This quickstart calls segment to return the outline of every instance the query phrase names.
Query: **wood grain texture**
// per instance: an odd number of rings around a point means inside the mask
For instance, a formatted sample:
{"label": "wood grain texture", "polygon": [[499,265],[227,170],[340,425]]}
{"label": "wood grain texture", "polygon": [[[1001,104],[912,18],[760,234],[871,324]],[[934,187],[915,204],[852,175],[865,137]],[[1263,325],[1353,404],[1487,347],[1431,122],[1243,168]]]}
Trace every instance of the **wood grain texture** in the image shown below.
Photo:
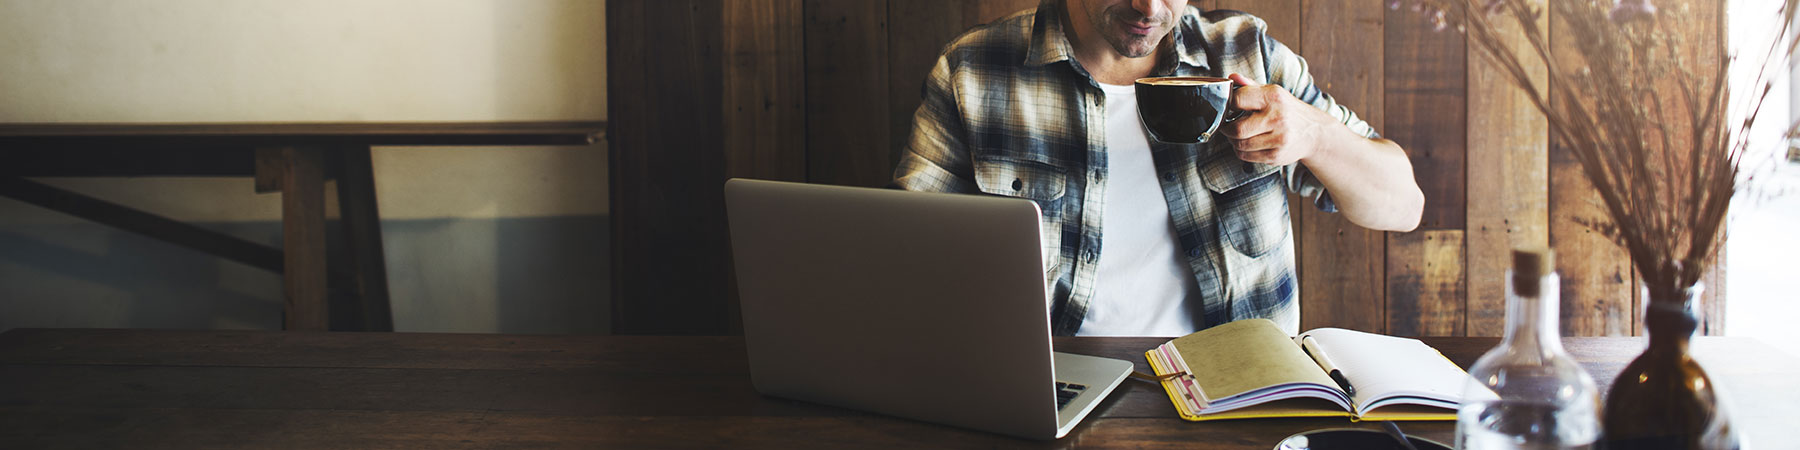
{"label": "wood grain texture", "polygon": [[[1385,235],[1353,224],[1338,214],[1326,214],[1311,208],[1301,208],[1298,231],[1303,244],[1298,259],[1301,265],[1302,328],[1329,326],[1376,332],[1385,332]],[[1369,44],[1369,36],[1383,36],[1381,27],[1386,9],[1383,0],[1306,0],[1302,14],[1302,24],[1331,24],[1327,26],[1303,26],[1302,44],[1314,78],[1319,87],[1356,112],[1378,130],[1383,130],[1383,47]]]}
{"label": "wood grain texture", "polygon": [[260,194],[279,192],[283,184],[280,152],[278,148],[261,148],[253,151],[254,157],[253,191]]}
{"label": "wood grain texture", "polygon": [[638,231],[649,227],[648,221],[634,216],[638,210],[647,209],[651,192],[647,177],[654,176],[644,153],[651,137],[650,124],[642,120],[618,120],[627,117],[646,118],[652,101],[640,92],[648,87],[647,65],[649,56],[638,42],[646,38],[644,28],[647,2],[609,2],[606,6],[606,20],[608,72],[608,117],[613,119],[608,126],[609,207],[613,222],[609,239],[612,244],[610,259],[612,286],[610,297],[611,331],[625,334],[628,319],[620,316],[638,308],[628,296],[647,289],[630,286],[625,280],[642,275],[633,258],[643,257],[641,249],[626,249],[626,243],[648,238]]}
{"label": "wood grain texture", "polygon": [[1726,325],[1727,284],[1726,282],[1727,268],[1724,262],[1726,258],[1726,249],[1722,241],[1718,246],[1718,258],[1716,263],[1708,269],[1701,281],[1706,288],[1699,305],[1695,305],[1700,321],[1700,327],[1697,333],[1701,335],[1714,336],[1724,336],[1727,330]]}
{"label": "wood grain texture", "polygon": [[[746,0],[725,3],[722,15],[724,45],[722,75],[723,89],[722,110],[725,177],[804,182],[807,177],[805,77],[802,4],[800,0]],[[730,281],[727,285],[728,298],[725,312],[728,333],[741,333],[741,305],[737,298],[735,273],[727,269]]]}
{"label": "wood grain texture", "polygon": [[280,149],[282,173],[282,217],[284,297],[284,330],[329,330],[328,282],[325,232],[323,180],[324,151],[318,148],[290,147]]}
{"label": "wood grain texture", "polygon": [[[1701,334],[1706,335],[1724,336],[1726,331],[1726,309],[1728,294],[1727,287],[1728,271],[1725,239],[1728,233],[1728,230],[1716,237],[1720,240],[1715,246],[1717,254],[1703,281],[1707,287],[1698,306],[1702,315]],[[1686,33],[1704,32],[1714,36],[1718,35],[1716,18],[1727,13],[1728,3],[1722,0],[1703,0],[1694,2],[1695,7],[1701,7],[1710,13],[1697,18],[1709,25],[1695,29],[1688,29]],[[1716,60],[1719,47],[1725,44],[1719,40],[1695,37],[1695,42],[1710,42],[1716,46],[1703,46],[1702,56],[1711,60]]]}
{"label": "wood grain texture", "polygon": [[614,289],[613,331],[619,333],[673,333],[718,334],[730,331],[729,290],[722,188],[726,168],[723,153],[722,8],[710,1],[660,1],[607,3],[609,76],[609,116],[612,120],[611,158]]}
{"label": "wood grain texture", "polygon": [[[1468,53],[1468,115],[1466,233],[1467,243],[1467,334],[1471,336],[1500,336],[1504,333],[1506,273],[1510,266],[1512,248],[1549,248],[1549,211],[1548,122],[1496,63],[1472,49]],[[1535,58],[1521,58],[1528,72],[1541,83],[1548,79],[1545,66]],[[1518,48],[1527,48],[1528,40],[1515,24],[1501,32]],[[1538,28],[1548,30],[1548,17],[1539,17]]]}
{"label": "wood grain texture", "polygon": [[897,164],[910,136],[915,114],[922,101],[923,82],[936,63],[946,45],[979,21],[967,10],[974,8],[974,3],[960,0],[915,0],[889,3],[887,12],[888,22],[888,112],[889,164]]}
{"label": "wood grain texture", "polygon": [[120,142],[121,147],[73,147],[64,145],[48,148],[31,145],[0,144],[0,174],[29,177],[150,176],[251,176],[254,172],[254,148],[239,146],[202,147],[198,146],[172,146],[148,147]]}
{"label": "wood grain texture", "polygon": [[724,6],[723,100],[724,144],[727,176],[788,181],[806,181],[806,138],[804,41],[801,0],[746,0],[726,2]]}
{"label": "wood grain texture", "polygon": [[1585,223],[1610,223],[1597,193],[1582,173],[1579,162],[1575,161],[1569,150],[1557,144],[1552,144],[1550,160],[1550,243],[1557,256],[1556,261],[1560,282],[1562,306],[1560,316],[1562,333],[1567,336],[1625,336],[1634,334],[1634,274],[1627,254],[1611,239]]}
{"label": "wood grain texture", "polygon": [[1404,148],[1411,162],[1417,183],[1426,198],[1419,228],[1427,230],[1464,229],[1466,221],[1467,85],[1467,62],[1464,39],[1453,30],[1436,30],[1418,14],[1406,8],[1386,9],[1384,72],[1385,80],[1384,135]]}
{"label": "wood grain texture", "polygon": [[1261,18],[1267,24],[1269,35],[1298,53],[1303,51],[1300,47],[1302,41],[1302,15],[1301,0],[1205,0],[1190,3],[1200,7],[1204,10],[1221,9],[1243,11]]}
{"label": "wood grain texture", "polygon": [[[1718,40],[1716,19],[1722,14],[1727,2],[1720,0],[1696,0],[1687,3],[1679,25],[1672,27],[1673,38],[1692,43],[1681,49],[1681,54],[1690,61],[1719,62],[1719,53],[1726,44]],[[1703,285],[1701,293],[1691,306],[1693,313],[1700,322],[1696,333],[1708,334],[1716,331],[1722,333],[1724,314],[1723,244],[1714,244],[1719,256],[1702,273],[1700,281]],[[1641,273],[1636,273],[1633,291],[1636,295],[1634,306],[1634,335],[1647,335],[1648,331],[1643,325],[1648,303],[1648,285]],[[1699,90],[1712,86],[1714,65],[1690,67],[1690,79],[1680,80]],[[1658,112],[1663,123],[1688,123],[1689,112],[1683,105],[1671,104]],[[1669,139],[1682,151],[1691,148],[1682,143],[1692,142],[1692,133],[1684,127],[1676,126],[1667,130]],[[1681,86],[1677,82],[1666,80],[1657,84],[1665,104],[1680,101],[1676,93]],[[1644,136],[1653,150],[1660,148],[1659,141],[1664,137],[1648,130]],[[1759,62],[1746,62],[1751,66]],[[1685,166],[1686,162],[1677,162]]]}
{"label": "wood grain texture", "polygon": [[1035,0],[980,0],[973,2],[965,2],[968,10],[964,17],[971,18],[975,21],[967,25],[971,26],[989,23],[1028,9],[1034,10],[1042,2]]}
{"label": "wood grain texture", "polygon": [[1388,334],[1403,336],[1460,336],[1465,334],[1464,313],[1465,271],[1464,232],[1460,230],[1423,230],[1407,233],[1390,233],[1388,243],[1387,274],[1388,291],[1387,322]]}
{"label": "wood grain texture", "polygon": [[[697,374],[745,374],[742,337],[696,336],[497,335],[489,334],[284,332],[253,332],[220,330],[68,329],[12,329],[0,335],[0,365],[217,366],[256,368],[306,367],[323,368],[483,370],[531,370],[594,369],[619,370],[648,375]],[[717,352],[718,358],[694,358],[685,356]],[[1125,340],[1108,345],[1142,345],[1143,341]],[[1086,346],[1084,352],[1111,348]]]}
{"label": "wood grain texture", "polygon": [[1467,61],[1463,37],[1450,30],[1438,31],[1414,12],[1404,9],[1387,9],[1384,26],[1385,136],[1404,148],[1412,165],[1415,179],[1426,199],[1418,231],[1388,234],[1386,266],[1388,333],[1399,335],[1461,335],[1465,333],[1465,300],[1464,231],[1466,224]]}
{"label": "wood grain texture", "polygon": [[345,254],[346,265],[331,264],[334,269],[348,272],[351,285],[343,288],[354,293],[354,307],[347,323],[334,323],[332,329],[348,331],[393,331],[393,325],[378,204],[370,147],[362,146],[341,149],[335,152],[333,161],[340,169],[337,185],[338,204],[347,250]]}
{"label": "wood grain texture", "polygon": [[[1705,289],[1694,308],[1700,322],[1699,335],[1722,335],[1725,331],[1726,279],[1727,272],[1724,240],[1724,232],[1716,238],[1714,248],[1717,253],[1712,265],[1706,270],[1701,279]],[[1692,0],[1685,6],[1692,12],[1686,16],[1692,25],[1678,28],[1677,32],[1688,42],[1705,43],[1689,47],[1695,61],[1717,61],[1726,43],[1717,38],[1720,34],[1717,19],[1725,14],[1728,3],[1724,0]],[[1695,67],[1697,74],[1706,76],[1705,80],[1710,82],[1711,66]],[[1643,307],[1646,301],[1641,292],[1637,309],[1639,314],[1637,323],[1641,324]],[[1677,139],[1691,139],[1690,133],[1676,133]],[[1787,120],[1787,116],[1775,115],[1783,120]]]}
{"label": "wood grain texture", "polygon": [[[1675,38],[1694,43],[1682,48],[1682,54],[1691,61],[1720,62],[1719,55],[1727,44],[1719,39],[1717,18],[1726,13],[1727,2],[1723,0],[1694,0],[1684,4],[1683,24],[1673,27]],[[1724,333],[1726,279],[1724,245],[1716,242],[1713,248],[1718,252],[1712,264],[1703,271],[1700,281],[1703,285],[1700,297],[1692,305],[1693,312],[1700,322],[1697,334],[1715,335]],[[1642,325],[1649,301],[1647,287],[1643,277],[1639,274],[1633,291],[1636,295],[1634,329],[1636,335],[1646,335],[1647,331]],[[1692,67],[1691,78],[1683,81],[1697,87],[1712,86],[1714,64]],[[1688,114],[1685,108],[1678,105],[1671,105],[1661,111],[1664,123],[1686,123]],[[1664,92],[1664,103],[1671,102],[1680,85],[1666,81],[1658,84],[1659,90]],[[1681,127],[1674,127],[1670,131],[1671,140],[1678,143],[1692,141],[1692,133]],[[1737,61],[1750,66],[1761,63],[1758,59]],[[1660,139],[1655,134],[1647,133],[1650,139]],[[1678,148],[1689,148],[1678,144]]]}
{"label": "wood grain texture", "polygon": [[[1601,230],[1611,222],[1597,190],[1587,179],[1580,163],[1564,143],[1553,139],[1549,152],[1550,245],[1557,255],[1556,262],[1561,284],[1560,325],[1564,336],[1621,336],[1634,334],[1635,293],[1634,282],[1635,275],[1626,252]],[[1547,14],[1551,23],[1551,44],[1558,64],[1577,68],[1581,61],[1574,53],[1573,44],[1562,38],[1572,34],[1563,29],[1569,25],[1553,14]]]}
{"label": "wood grain texture", "polygon": [[605,123],[592,121],[534,121],[530,122],[302,122],[198,123],[22,123],[0,124],[0,148],[27,147],[40,149],[83,148],[113,146],[151,149],[189,147],[239,147],[243,149],[287,145],[323,146],[344,145],[585,145],[597,141],[604,133]]}
{"label": "wood grain texture", "polygon": [[888,184],[892,176],[894,155],[890,151],[889,91],[887,1],[849,1],[809,0],[805,3],[806,120],[808,157],[808,181],[819,184],[877,187]]}
{"label": "wood grain texture", "polygon": [[[1173,448],[1204,444],[1207,448],[1263,449],[1286,435],[1312,429],[1374,426],[1335,418],[1186,422],[1179,420],[1159,386],[1128,379],[1064,440],[1030,441],[840,408],[759,395],[750,382],[743,338],[699,336],[532,336],[467,334],[15,329],[0,334],[0,384],[18,388],[0,390],[0,448],[72,447],[520,447],[543,448],[731,447],[776,448],[914,447],[1051,448],[1086,447]],[[1755,340],[1705,337],[1694,340],[1694,352],[1730,399],[1745,434],[1753,439],[1779,437],[1800,413],[1800,396],[1786,375],[1800,369],[1800,360]],[[1570,338],[1564,346],[1603,389],[1644,344],[1643,338]],[[1053,338],[1056,350],[1123,359],[1145,371],[1142,352],[1168,338]],[[1425,337],[1421,339],[1465,367],[1498,342],[1492,338]],[[1453,434],[1453,422],[1408,422],[1406,431],[1444,442]]]}
{"label": "wood grain texture", "polygon": [[[1265,450],[1268,444],[1307,430],[1330,428],[1380,429],[1380,425],[1313,418],[1197,424],[1174,418],[1126,418],[1088,417],[1063,441],[1030,441],[984,432],[871,415],[788,416],[547,415],[505,410],[483,411],[304,411],[233,411],[184,408],[158,409],[157,413],[125,416],[89,409],[71,409],[43,412],[0,406],[0,420],[26,431],[0,440],[27,448],[93,447],[131,443],[133,447],[236,448],[246,447],[353,448],[754,448],[784,449],[899,448],[995,448],[999,449],[1110,448],[1181,448],[1204,442],[1207,449]],[[1452,422],[1421,422],[1405,425],[1406,433],[1447,444],[1454,433]],[[57,433],[72,428],[85,434]]]}

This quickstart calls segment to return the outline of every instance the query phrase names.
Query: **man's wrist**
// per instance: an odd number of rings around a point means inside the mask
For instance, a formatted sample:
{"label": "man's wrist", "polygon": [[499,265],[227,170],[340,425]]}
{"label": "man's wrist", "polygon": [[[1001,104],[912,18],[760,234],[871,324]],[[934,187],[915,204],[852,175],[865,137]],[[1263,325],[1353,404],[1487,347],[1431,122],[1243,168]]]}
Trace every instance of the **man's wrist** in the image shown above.
{"label": "man's wrist", "polygon": [[1345,146],[1368,144],[1368,139],[1351,131],[1348,127],[1336,121],[1332,121],[1328,124],[1320,127],[1322,131],[1313,143],[1309,155],[1297,161],[1310,167],[1316,167],[1316,163],[1323,162],[1329,164]]}

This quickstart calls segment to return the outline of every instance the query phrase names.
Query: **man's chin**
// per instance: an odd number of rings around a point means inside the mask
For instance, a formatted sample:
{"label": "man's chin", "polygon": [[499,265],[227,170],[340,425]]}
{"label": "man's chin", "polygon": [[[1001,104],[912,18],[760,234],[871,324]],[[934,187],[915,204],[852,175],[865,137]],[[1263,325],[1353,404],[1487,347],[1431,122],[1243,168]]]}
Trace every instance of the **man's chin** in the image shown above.
{"label": "man's chin", "polygon": [[1138,41],[1127,41],[1115,46],[1115,51],[1123,56],[1131,58],[1140,58],[1150,56],[1154,51],[1156,47],[1153,43]]}

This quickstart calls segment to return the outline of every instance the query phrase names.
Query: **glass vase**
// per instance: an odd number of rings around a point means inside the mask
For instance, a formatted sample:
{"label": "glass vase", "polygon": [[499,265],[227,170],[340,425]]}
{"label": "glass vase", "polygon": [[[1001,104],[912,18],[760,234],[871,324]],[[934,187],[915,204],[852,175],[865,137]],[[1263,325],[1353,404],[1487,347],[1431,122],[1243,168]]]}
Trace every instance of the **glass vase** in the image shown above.
{"label": "glass vase", "polygon": [[1705,286],[1696,282],[1693,286],[1659,289],[1652,286],[1645,290],[1649,303],[1644,317],[1650,345],[1617,376],[1608,392],[1603,413],[1604,449],[1737,449],[1739,444],[1710,381],[1703,369],[1689,354],[1689,341],[1699,324],[1692,310]]}
{"label": "glass vase", "polygon": [[1463,402],[1458,412],[1456,447],[1463,450],[1520,449],[1591,449],[1601,430],[1597,420],[1598,391],[1594,382],[1576,360],[1564,351],[1558,329],[1559,277],[1552,271],[1549,252],[1515,251],[1514,269],[1508,271],[1506,329],[1501,344],[1485,353],[1470,369]]}

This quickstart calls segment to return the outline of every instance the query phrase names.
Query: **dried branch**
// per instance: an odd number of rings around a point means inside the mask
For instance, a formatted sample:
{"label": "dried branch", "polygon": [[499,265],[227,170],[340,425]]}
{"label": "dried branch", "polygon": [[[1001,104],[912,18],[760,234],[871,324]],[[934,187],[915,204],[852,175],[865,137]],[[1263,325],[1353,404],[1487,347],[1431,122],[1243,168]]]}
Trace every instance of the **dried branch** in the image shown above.
{"label": "dried branch", "polygon": [[[1717,255],[1716,245],[1752,144],[1749,134],[1787,61],[1800,45],[1791,30],[1800,0],[1783,0],[1777,39],[1761,52],[1762,64],[1741,106],[1733,104],[1726,81],[1732,65],[1739,61],[1724,48],[1726,25],[1724,0],[1718,0],[1708,23],[1695,23],[1687,5],[1656,7],[1648,1],[1586,0],[1388,0],[1390,9],[1409,5],[1441,30],[1453,27],[1466,35],[1482,58],[1494,63],[1552,124],[1553,138],[1581,163],[1583,172],[1598,192],[1609,217],[1576,219],[1617,241],[1631,256],[1635,267],[1653,289],[1676,289],[1693,284]],[[1558,40],[1553,47],[1546,30],[1536,23],[1547,14],[1557,23]],[[1547,67],[1547,76],[1538,79],[1526,67],[1526,61]],[[1683,34],[1707,25],[1714,36],[1702,37]],[[1726,112],[1741,111],[1742,120],[1730,124]],[[1800,122],[1789,128],[1791,136],[1800,136]],[[1503,27],[1516,27],[1515,34],[1502,34]],[[1514,44],[1513,36],[1522,36],[1525,44]]]}

